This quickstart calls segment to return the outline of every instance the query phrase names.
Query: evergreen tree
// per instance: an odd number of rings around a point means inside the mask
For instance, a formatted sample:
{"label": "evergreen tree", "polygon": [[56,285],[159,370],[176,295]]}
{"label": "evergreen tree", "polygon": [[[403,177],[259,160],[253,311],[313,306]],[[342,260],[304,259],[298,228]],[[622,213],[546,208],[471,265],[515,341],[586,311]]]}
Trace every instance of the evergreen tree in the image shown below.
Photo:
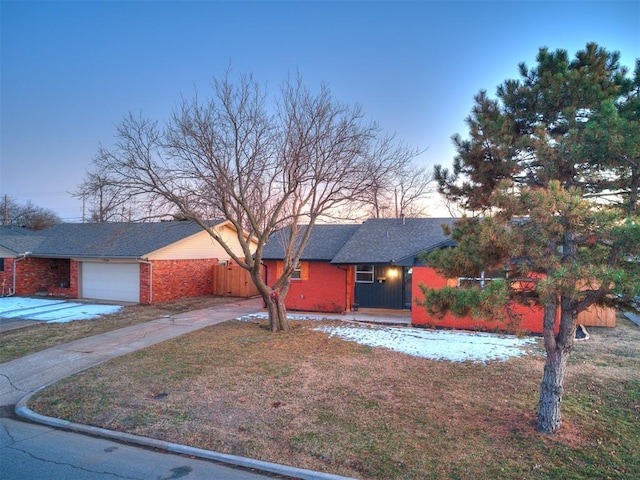
{"label": "evergreen tree", "polygon": [[[544,339],[546,358],[538,406],[537,429],[551,434],[561,427],[560,411],[566,363],[574,343],[577,314],[594,304],[613,303],[639,295],[640,224],[637,214],[638,168],[640,138],[638,98],[640,66],[631,80],[619,61],[619,54],[588,43],[571,61],[566,51],[540,49],[535,68],[519,65],[520,79],[506,81],[498,87],[496,101],[480,91],[468,121],[470,137],[464,140],[456,134],[453,139],[457,148],[452,171],[436,166],[435,175],[441,193],[474,214],[454,227],[453,236],[459,243],[455,249],[437,252],[428,261],[446,276],[468,276],[489,268],[507,268],[508,276],[536,278],[537,301],[544,307]],[[424,288],[426,305],[430,312],[485,315],[508,315],[508,302],[518,300],[506,281],[497,283],[482,295],[470,295],[460,289],[447,289],[440,292]]]}

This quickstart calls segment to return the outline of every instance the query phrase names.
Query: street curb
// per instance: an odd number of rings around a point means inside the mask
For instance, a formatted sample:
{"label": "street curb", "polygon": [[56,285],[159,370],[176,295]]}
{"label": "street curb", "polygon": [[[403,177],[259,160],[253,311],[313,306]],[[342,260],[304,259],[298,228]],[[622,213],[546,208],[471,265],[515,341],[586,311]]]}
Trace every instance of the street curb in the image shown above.
{"label": "street curb", "polygon": [[353,478],[320,472],[269,462],[216,452],[164,441],[77,423],[39,414],[30,409],[27,404],[31,397],[50,385],[44,385],[24,397],[16,404],[15,411],[16,415],[27,420],[59,429],[80,433],[161,450],[171,453],[186,455],[202,459],[215,461],[221,463],[275,474],[303,480],[358,480]]}

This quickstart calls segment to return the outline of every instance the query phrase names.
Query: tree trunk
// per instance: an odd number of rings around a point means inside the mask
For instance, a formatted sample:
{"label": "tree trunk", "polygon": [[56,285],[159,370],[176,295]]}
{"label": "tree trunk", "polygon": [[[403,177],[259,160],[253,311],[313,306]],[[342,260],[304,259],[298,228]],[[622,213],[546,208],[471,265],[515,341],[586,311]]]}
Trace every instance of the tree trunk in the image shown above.
{"label": "tree trunk", "polygon": [[284,299],[277,290],[273,290],[265,297],[263,294],[269,317],[271,332],[287,331],[291,329],[287,316],[286,308],[284,303]]}
{"label": "tree trunk", "polygon": [[563,392],[563,386],[567,360],[569,352],[563,348],[558,348],[553,351],[547,351],[542,382],[541,383],[537,417],[537,430],[543,433],[554,433],[560,429],[561,425],[561,408]]}
{"label": "tree trunk", "polygon": [[628,210],[630,215],[634,215],[637,211],[638,197],[640,189],[640,168],[637,164],[632,166],[632,171],[629,192],[630,192],[629,199],[629,203]]}
{"label": "tree trunk", "polygon": [[539,397],[536,429],[542,433],[553,434],[561,428],[561,407],[564,388],[563,389],[567,360],[572,349],[574,341],[576,324],[574,315],[568,299],[562,297],[561,304],[561,316],[558,334],[555,333],[555,324],[557,301],[552,301],[545,305],[544,316],[544,340],[546,355],[543,377],[541,384]]}
{"label": "tree trunk", "polygon": [[287,316],[286,307],[284,301],[289,289],[289,285],[286,281],[282,287],[278,288],[276,286],[270,287],[266,284],[262,276],[261,268],[259,266],[249,271],[255,286],[262,297],[269,316],[270,328],[271,332],[287,331],[291,329]]}

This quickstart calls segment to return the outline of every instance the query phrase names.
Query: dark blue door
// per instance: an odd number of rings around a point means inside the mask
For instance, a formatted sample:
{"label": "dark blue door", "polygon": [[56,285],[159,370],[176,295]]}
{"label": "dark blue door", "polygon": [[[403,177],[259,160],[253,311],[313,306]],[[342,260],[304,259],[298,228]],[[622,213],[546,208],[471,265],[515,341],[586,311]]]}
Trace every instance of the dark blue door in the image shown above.
{"label": "dark blue door", "polygon": [[362,308],[378,308],[401,309],[405,306],[405,281],[404,268],[390,265],[373,265],[373,278],[363,275],[356,275],[355,295],[356,303]]}

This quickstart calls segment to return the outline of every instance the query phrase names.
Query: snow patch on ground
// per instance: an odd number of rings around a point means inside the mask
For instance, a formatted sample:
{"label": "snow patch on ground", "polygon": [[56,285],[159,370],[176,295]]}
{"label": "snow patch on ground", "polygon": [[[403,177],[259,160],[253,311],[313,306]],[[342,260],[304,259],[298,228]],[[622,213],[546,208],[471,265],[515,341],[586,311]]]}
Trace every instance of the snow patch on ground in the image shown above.
{"label": "snow patch on ground", "polygon": [[343,326],[322,326],[315,329],[347,340],[374,347],[383,347],[395,351],[411,355],[430,359],[460,362],[468,361],[485,363],[489,361],[504,361],[512,357],[518,357],[527,354],[527,348],[537,344],[536,339],[486,333],[424,330],[413,328],[401,328],[370,326],[345,325]]}
{"label": "snow patch on ground", "polygon": [[122,307],[117,305],[104,305],[74,302],[70,302],[62,300],[41,299],[26,297],[2,297],[0,300],[0,318],[11,319],[35,320],[50,323],[64,323],[76,320],[93,320],[105,315],[118,312]]}
{"label": "snow patch on ground", "polygon": [[[319,321],[328,319],[327,315],[301,314],[287,313],[288,320],[293,321]],[[264,312],[256,312],[256,313],[245,315],[237,318],[237,320],[242,321],[257,321],[268,320],[268,314]]]}
{"label": "snow patch on ground", "polygon": [[[391,327],[374,325],[349,323],[344,325],[335,326],[323,325],[313,329],[324,332],[331,336],[336,336],[346,340],[373,347],[381,347],[406,354],[436,360],[443,360],[455,362],[472,361],[470,362],[485,363],[491,361],[505,361],[510,358],[526,355],[537,342],[536,338],[520,338],[515,336],[478,332],[468,332],[444,330],[432,330],[407,327]],[[314,315],[289,315],[289,320],[320,320],[328,318]],[[263,313],[239,318],[243,320],[268,319],[267,315]]]}

